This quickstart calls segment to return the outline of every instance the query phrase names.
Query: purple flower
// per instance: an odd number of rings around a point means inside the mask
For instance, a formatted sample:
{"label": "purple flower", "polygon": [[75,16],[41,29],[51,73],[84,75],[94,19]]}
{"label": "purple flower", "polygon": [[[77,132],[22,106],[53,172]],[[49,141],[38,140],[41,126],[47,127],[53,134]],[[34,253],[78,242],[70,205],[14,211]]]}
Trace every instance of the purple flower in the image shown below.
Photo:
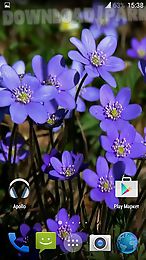
{"label": "purple flower", "polygon": [[146,37],[144,38],[140,41],[139,41],[135,38],[134,37],[131,41],[131,44],[132,48],[127,50],[127,55],[131,57],[131,58],[146,59]]}
{"label": "purple flower", "polygon": [[138,65],[139,69],[144,77],[145,83],[146,81],[146,60],[140,60],[138,63]]}
{"label": "purple flower", "polygon": [[19,237],[16,239],[16,243],[20,245],[21,246],[25,244],[29,245],[27,244],[29,244],[29,240],[31,236],[32,235],[36,233],[37,232],[41,232],[42,230],[42,228],[40,223],[36,223],[32,228],[29,225],[25,224],[21,224],[20,227],[20,231],[21,237]]}
{"label": "purple flower", "polygon": [[77,175],[79,173],[81,165],[82,165],[83,161],[83,156],[82,154],[78,154],[75,156],[71,153],[73,152],[64,151],[62,155],[62,161],[61,161],[57,158],[56,157],[52,157],[50,161],[52,166],[54,169],[49,172],[49,175],[53,177],[57,178],[61,180],[65,180],[70,179]]}
{"label": "purple flower", "polygon": [[90,192],[90,196],[92,200],[101,202],[105,200],[106,205],[110,208],[112,209],[114,208],[114,204],[118,204],[119,201],[115,196],[114,180],[113,171],[112,169],[109,169],[108,164],[105,158],[101,156],[99,156],[96,163],[96,173],[93,171],[89,169],[84,170],[83,173],[83,178],[86,183],[91,187],[93,188]]}
{"label": "purple flower", "polygon": [[[81,88],[79,95],[77,99],[76,106],[76,110],[80,112],[84,112],[86,110],[86,106],[84,100],[87,101],[91,101],[89,102],[95,101],[99,99],[99,89],[95,88],[97,87],[89,86],[93,80],[94,79],[88,76],[87,76]],[[72,68],[76,69],[78,72],[80,76],[80,80],[77,85],[76,88],[71,89],[70,92],[73,96],[74,98],[76,94],[76,89],[77,89],[80,83],[86,72],[83,69],[83,65],[81,63],[74,61],[73,60]]]}
{"label": "purple flower", "polygon": [[[14,142],[12,146],[11,163],[13,163],[15,157],[15,162],[16,164],[20,162],[18,161],[25,160],[28,156],[28,151],[23,148],[25,141],[23,137],[19,134],[17,134],[16,139],[16,157],[15,154],[15,146]],[[0,162],[4,162],[8,161],[9,150],[10,144],[10,140],[11,134],[9,131],[3,141],[2,139],[0,142]]]}
{"label": "purple flower", "polygon": [[145,155],[146,151],[146,146],[139,142],[137,142],[136,137],[136,132],[135,128],[131,125],[129,124],[119,132],[116,128],[110,127],[107,131],[107,136],[101,136],[101,144],[104,150],[106,150],[106,157],[109,162],[114,163],[118,162],[119,161],[123,161],[125,165],[125,174],[132,176],[136,173],[136,167],[135,163],[133,159],[136,159],[141,157]]}
{"label": "purple flower", "polygon": [[111,127],[121,129],[122,127],[126,127],[129,123],[126,121],[134,119],[140,115],[142,111],[140,105],[134,104],[129,104],[129,103],[131,96],[131,89],[129,88],[121,88],[121,89],[115,97],[113,92],[110,86],[106,85],[103,85],[100,89],[100,104],[102,105],[95,105],[91,106],[89,110],[91,115],[95,117],[96,119],[101,120],[100,126],[105,132],[109,127],[109,123]]}
{"label": "purple flower", "polygon": [[90,30],[86,29],[83,29],[81,37],[81,42],[78,38],[73,37],[69,40],[77,47],[79,51],[77,51],[73,50],[68,53],[68,55],[71,59],[79,62],[85,65],[85,70],[87,74],[91,77],[96,77],[100,76],[109,84],[114,87],[116,87],[116,82],[112,75],[108,72],[114,72],[119,71],[124,69],[125,65],[122,59],[112,56],[110,56],[114,53],[117,46],[117,40],[115,37],[109,36],[105,37],[98,45],[97,47],[93,36]]}
{"label": "purple flower", "polygon": [[48,92],[50,92],[55,100],[57,101],[58,105],[66,109],[74,109],[75,107],[75,102],[74,98],[70,95],[69,90],[75,87],[75,86],[78,81],[77,75],[75,70],[69,69],[65,67],[65,63],[62,55],[57,55],[55,56],[46,64],[42,57],[38,55],[35,55],[32,61],[32,64],[33,70],[36,76],[39,80],[41,84],[45,86]]}
{"label": "purple flower", "polygon": [[47,118],[47,112],[45,108],[42,103],[46,100],[51,99],[52,99],[52,97],[48,92],[46,86],[41,86],[38,80],[34,77],[29,75],[25,75],[21,80],[18,75],[14,69],[7,65],[3,65],[1,68],[2,77],[5,85],[4,89],[0,91],[0,107],[10,106],[10,113],[12,121],[19,124],[24,122],[28,116],[37,123],[38,123],[42,124],[46,122]]}
{"label": "purple flower", "polygon": [[79,232],[78,230],[80,226],[79,224],[80,220],[80,219],[79,215],[73,215],[70,219],[65,208],[61,208],[56,216],[55,220],[51,219],[48,219],[47,222],[48,229],[52,232],[56,232],[57,236],[57,244],[63,252],[67,253],[68,252],[65,248],[64,245],[64,241],[68,239],[71,235],[75,235],[75,234],[80,236],[82,240],[82,242],[84,242],[86,241],[88,236],[87,234],[83,232]]}
{"label": "purple flower", "polygon": [[52,149],[50,153],[50,154],[45,153],[45,155],[44,153],[42,160],[43,158],[43,164],[41,168],[43,172],[48,173],[50,171],[51,167],[50,159],[58,154],[58,151],[56,149]]}

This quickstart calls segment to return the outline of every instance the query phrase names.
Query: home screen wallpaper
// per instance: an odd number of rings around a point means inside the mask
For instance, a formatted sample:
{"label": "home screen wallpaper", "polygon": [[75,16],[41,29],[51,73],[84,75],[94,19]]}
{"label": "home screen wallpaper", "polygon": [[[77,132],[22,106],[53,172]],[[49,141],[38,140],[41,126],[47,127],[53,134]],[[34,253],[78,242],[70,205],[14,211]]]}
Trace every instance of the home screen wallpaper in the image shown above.
{"label": "home screen wallpaper", "polygon": [[0,3],[0,150],[0,260],[7,260],[40,260],[108,260],[146,260],[146,162],[146,13],[146,7],[144,2],[116,2],[83,0],[73,1],[46,1],[13,0]]}

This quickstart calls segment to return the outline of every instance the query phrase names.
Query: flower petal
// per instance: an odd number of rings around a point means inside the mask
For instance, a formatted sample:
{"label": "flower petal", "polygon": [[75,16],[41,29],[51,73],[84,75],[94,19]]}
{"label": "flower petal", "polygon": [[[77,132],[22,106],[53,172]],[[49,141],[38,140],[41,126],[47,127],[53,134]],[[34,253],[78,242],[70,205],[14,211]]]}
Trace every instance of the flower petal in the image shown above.
{"label": "flower petal", "polygon": [[20,227],[20,232],[23,237],[26,237],[30,230],[30,227],[26,224],[21,224]]}
{"label": "flower petal", "polygon": [[69,219],[68,214],[65,208],[61,208],[57,214],[56,216],[56,220],[57,222],[61,222],[63,223],[59,225],[62,225],[68,224]]}
{"label": "flower petal", "polygon": [[103,107],[98,105],[94,105],[90,107],[89,111],[92,116],[99,120],[104,120],[105,118],[105,116],[103,114]]}
{"label": "flower petal", "polygon": [[123,111],[122,114],[122,118],[126,120],[130,120],[134,119],[139,116],[140,116],[141,112],[142,114],[142,109],[140,105],[136,104],[132,104],[128,105]]}
{"label": "flower petal", "polygon": [[2,65],[1,70],[1,72],[4,84],[8,89],[13,90],[14,88],[18,88],[20,84],[20,80],[18,75],[15,70],[8,65]]}
{"label": "flower petal", "polygon": [[4,90],[0,91],[0,107],[3,107],[8,106],[12,103],[14,102],[12,98],[12,93],[8,90]]}
{"label": "flower petal", "polygon": [[99,74],[97,68],[96,68],[91,65],[86,65],[85,68],[86,73],[90,76],[88,77],[96,78],[94,77],[99,77]]}
{"label": "flower petal", "polygon": [[89,64],[89,60],[83,57],[78,51],[72,50],[68,52],[68,55],[70,59],[80,62],[84,64],[88,64],[87,65]]}
{"label": "flower petal", "polygon": [[62,155],[62,163],[64,167],[67,167],[73,164],[72,157],[70,153],[71,152],[65,151],[64,151]]}
{"label": "flower petal", "polygon": [[105,67],[100,67],[99,66],[98,71],[100,75],[107,83],[113,87],[117,87],[115,86],[117,85],[115,80],[113,76],[108,72],[103,68]]}
{"label": "flower petal", "polygon": [[[49,171],[49,176],[50,176],[54,177],[53,180],[55,178],[56,180],[56,178],[61,180],[65,180],[65,179],[64,175],[59,174],[57,171],[53,170]],[[50,178],[51,178],[52,177],[50,177]]]}
{"label": "flower petal", "polygon": [[109,169],[108,164],[105,158],[101,156],[99,156],[96,163],[96,170],[98,174],[99,177],[104,177],[108,175]]}
{"label": "flower petal", "polygon": [[51,219],[47,219],[47,224],[49,231],[54,232],[56,232],[57,234],[58,226],[57,222]]}
{"label": "flower petal", "polygon": [[114,204],[118,204],[119,203],[119,199],[115,197],[115,190],[111,190],[113,191],[109,192],[105,198],[105,201],[107,205],[110,209],[114,209]]}
{"label": "flower petal", "polygon": [[61,91],[61,92],[57,94],[56,99],[56,100],[60,106],[64,107],[63,108],[71,110],[75,108],[75,101],[74,99],[69,93]]}
{"label": "flower petal", "polygon": [[34,73],[38,79],[39,79],[41,83],[45,80],[47,79],[47,65],[44,59],[39,55],[35,55],[32,60],[32,66]]}
{"label": "flower petal", "polygon": [[82,98],[83,98],[88,101],[95,101],[99,99],[99,89],[98,89],[95,87],[86,87],[82,89],[81,94]]}
{"label": "flower petal", "polygon": [[71,217],[68,223],[70,225],[72,232],[72,233],[76,232],[80,225],[79,222],[80,222],[80,218],[79,215],[75,215]]}
{"label": "flower petal", "polygon": [[72,69],[65,69],[57,78],[57,80],[61,83],[60,90],[68,90],[74,87],[75,87],[75,85],[74,81],[76,73],[77,73],[76,70]]}
{"label": "flower petal", "polygon": [[50,160],[51,163],[53,167],[56,171],[60,173],[61,171],[62,173],[62,163],[59,161],[60,160],[54,157],[53,156]]}
{"label": "flower petal", "polygon": [[56,88],[53,86],[44,85],[40,87],[35,91],[34,95],[33,93],[32,101],[39,102],[46,102],[53,99],[56,96],[57,92]]}
{"label": "flower petal", "polygon": [[102,106],[106,106],[109,102],[113,103],[111,102],[115,102],[115,99],[113,91],[109,85],[105,84],[100,88],[100,102]]}
{"label": "flower petal", "polygon": [[79,39],[75,37],[71,37],[70,40],[71,43],[75,45],[84,57],[87,57],[87,51],[82,43]]}
{"label": "flower petal", "polygon": [[106,154],[106,158],[109,162],[114,163],[118,162],[118,158],[112,153],[111,152],[107,152]]}
{"label": "flower petal", "polygon": [[25,65],[23,61],[18,61],[14,63],[12,67],[16,72],[18,75],[22,75],[25,74]]}
{"label": "flower petal", "polygon": [[107,71],[111,72],[115,72],[123,70],[125,68],[125,64],[123,60],[119,58],[112,56],[113,57],[108,57],[108,59],[105,65],[103,66],[105,67]]}
{"label": "flower petal", "polygon": [[113,151],[111,147],[112,147],[113,143],[107,136],[103,136],[103,135],[100,137],[100,141],[101,145],[105,151],[112,152]]}
{"label": "flower petal", "polygon": [[87,169],[83,171],[83,180],[91,187],[96,188],[97,187],[98,177],[96,173],[89,169]]}
{"label": "flower petal", "polygon": [[27,110],[27,112],[31,119],[34,120],[35,124],[36,123],[42,124],[46,122],[48,117],[47,112],[44,106],[39,103],[34,102],[30,102],[32,103],[27,104],[26,108]]}
{"label": "flower petal", "polygon": [[28,114],[27,113],[26,109],[26,105],[19,103],[14,102],[10,107],[10,113],[12,121],[18,124],[19,124],[23,123],[26,119]]}
{"label": "flower petal", "polygon": [[136,159],[142,157],[146,154],[146,146],[142,143],[136,143],[136,142],[132,144],[130,155],[131,158]]}
{"label": "flower petal", "polygon": [[99,190],[100,189],[94,188],[96,189],[92,189],[90,192],[90,196],[93,201],[103,201],[104,199],[104,193]]}
{"label": "flower petal", "polygon": [[76,110],[80,112],[84,112],[86,110],[86,106],[84,101],[79,97],[78,96],[77,102],[77,106]]}
{"label": "flower petal", "polygon": [[131,96],[131,89],[129,88],[121,88],[116,97],[116,101],[117,101],[124,107],[125,107],[129,104]]}
{"label": "flower petal", "polygon": [[90,30],[86,29],[83,29],[82,31],[81,40],[83,44],[89,53],[91,53],[95,51],[96,47],[95,41],[93,36]]}
{"label": "flower petal", "polygon": [[39,90],[37,89],[41,86],[39,80],[35,77],[27,74],[25,75],[24,76],[22,80],[22,85],[25,85],[30,86],[31,91],[36,92],[34,91]]}
{"label": "flower petal", "polygon": [[124,158],[125,168],[125,174],[129,176],[134,176],[136,172],[136,166],[134,161],[129,158]]}
{"label": "flower petal", "polygon": [[127,142],[131,143],[129,144],[133,143],[134,140],[136,135],[136,131],[134,127],[133,126],[129,124],[128,126],[127,124],[127,128],[123,128],[121,131],[120,135],[120,139],[121,139],[125,138]]}
{"label": "flower petal", "polygon": [[48,76],[50,74],[54,76],[58,76],[61,72],[62,73],[65,67],[65,61],[62,55],[58,54],[59,55],[56,55],[49,60],[48,65],[47,72]]}
{"label": "flower petal", "polygon": [[112,55],[115,51],[117,46],[117,38],[112,36],[108,36],[106,37],[102,40],[101,41],[98,45],[97,48],[97,50],[99,50],[103,51],[106,55],[108,57]]}

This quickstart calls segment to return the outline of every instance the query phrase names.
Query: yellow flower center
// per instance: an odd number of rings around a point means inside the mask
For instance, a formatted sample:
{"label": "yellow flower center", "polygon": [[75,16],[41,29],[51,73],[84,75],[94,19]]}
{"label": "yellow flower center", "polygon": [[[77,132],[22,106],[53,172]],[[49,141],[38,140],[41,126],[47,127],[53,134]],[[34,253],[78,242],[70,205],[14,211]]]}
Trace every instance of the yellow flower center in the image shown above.
{"label": "yellow flower center", "polygon": [[146,51],[142,49],[139,49],[137,52],[140,57],[142,58],[146,55]]}

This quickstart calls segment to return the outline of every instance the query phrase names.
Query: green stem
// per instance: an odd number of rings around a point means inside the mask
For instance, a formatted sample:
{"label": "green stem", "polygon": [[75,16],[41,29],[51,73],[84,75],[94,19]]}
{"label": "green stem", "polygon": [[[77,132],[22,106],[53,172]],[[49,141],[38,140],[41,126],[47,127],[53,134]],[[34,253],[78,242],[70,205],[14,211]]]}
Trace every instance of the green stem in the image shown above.
{"label": "green stem", "polygon": [[11,158],[12,154],[13,142],[15,137],[15,133],[17,128],[17,124],[15,122],[12,130],[12,133],[10,139],[10,143],[8,157],[8,161],[11,165]]}
{"label": "green stem", "polygon": [[40,207],[42,218],[46,227],[46,229],[48,229],[47,227],[46,220],[47,218],[43,203],[41,198],[41,194],[40,187],[37,174],[36,175],[36,170],[34,158],[34,150],[33,133],[33,124],[32,120],[29,120],[29,124],[30,126],[29,131],[30,149],[30,153],[31,165],[31,169],[33,176],[35,186],[36,190],[37,198],[38,198],[38,202]]}

